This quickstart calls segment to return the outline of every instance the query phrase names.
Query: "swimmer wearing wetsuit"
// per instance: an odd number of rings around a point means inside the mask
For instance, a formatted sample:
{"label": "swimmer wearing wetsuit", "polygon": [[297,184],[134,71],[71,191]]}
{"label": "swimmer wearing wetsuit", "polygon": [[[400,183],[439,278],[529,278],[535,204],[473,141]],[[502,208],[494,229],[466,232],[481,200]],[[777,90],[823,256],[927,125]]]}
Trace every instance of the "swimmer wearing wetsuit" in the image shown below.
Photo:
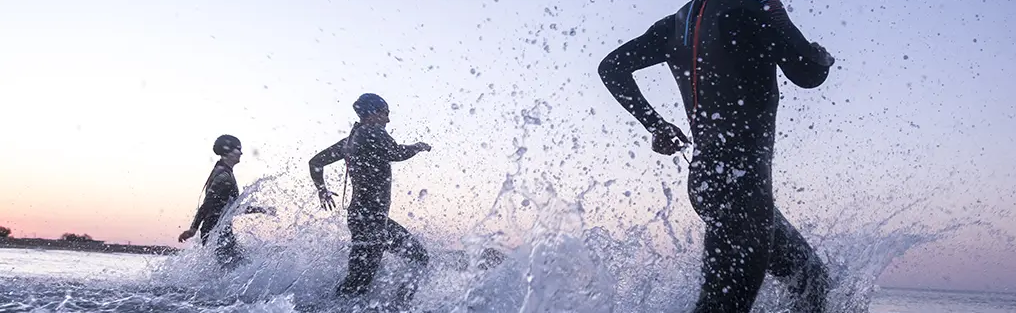
{"label": "swimmer wearing wetsuit", "polygon": [[820,259],[796,229],[792,227],[774,206],[771,172],[779,94],[776,67],[780,67],[788,79],[802,88],[815,88],[823,83],[835,60],[819,44],[808,42],[791,21],[779,0],[693,0],[674,14],[659,20],[644,33],[609,53],[599,65],[601,79],[617,101],[653,135],[652,151],[667,155],[674,154],[690,142],[677,127],[664,120],[643,97],[632,75],[634,71],[665,62],[679,85],[695,145],[690,168],[688,190],[692,206],[706,224],[703,263],[704,283],[694,312],[749,312],[767,271],[785,283],[798,296],[793,308],[797,312],[822,312],[829,287],[828,274]]}
{"label": "swimmer wearing wetsuit", "polygon": [[[349,136],[315,155],[309,162],[311,177],[316,186],[323,208],[330,209],[335,207],[331,192],[326,187],[323,174],[323,166],[345,159],[352,186],[352,191],[347,220],[353,243],[349,255],[348,275],[336,292],[344,297],[364,294],[373,279],[385,251],[393,252],[411,261],[421,270],[427,267],[429,256],[422,244],[403,227],[388,217],[391,201],[391,185],[392,179],[391,162],[405,161],[422,151],[430,151],[430,146],[421,142],[411,145],[399,145],[384,128],[389,121],[389,112],[387,104],[379,95],[368,93],[360,96],[354,103],[354,110],[360,119],[353,127]],[[411,282],[399,289],[398,302],[406,304],[411,300],[417,288],[416,284]]]}
{"label": "swimmer wearing wetsuit", "polygon": [[[206,244],[210,234],[214,231],[224,213],[225,208],[238,197],[239,193],[236,181],[233,172],[233,168],[240,160],[242,154],[240,141],[236,137],[229,135],[223,135],[217,138],[213,146],[213,152],[221,157],[214,166],[204,186],[204,199],[196,214],[190,227],[179,236],[178,240],[182,242],[194,236],[199,229],[201,233],[201,245]],[[224,268],[231,268],[243,261],[242,250],[237,244],[232,230],[231,223],[226,223],[222,228],[218,236],[215,249],[215,255],[220,265]],[[271,208],[247,207],[243,214],[258,213],[270,213]]]}

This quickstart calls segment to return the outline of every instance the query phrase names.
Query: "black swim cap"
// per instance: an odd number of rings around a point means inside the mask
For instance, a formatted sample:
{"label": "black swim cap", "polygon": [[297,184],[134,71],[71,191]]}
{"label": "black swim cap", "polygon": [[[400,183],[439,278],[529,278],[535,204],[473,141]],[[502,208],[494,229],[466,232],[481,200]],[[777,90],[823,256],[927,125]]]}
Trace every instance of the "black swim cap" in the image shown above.
{"label": "black swim cap", "polygon": [[388,109],[388,105],[385,100],[380,97],[379,95],[371,93],[364,93],[353,103],[353,108],[359,118],[363,118],[384,109]]}
{"label": "black swim cap", "polygon": [[238,150],[241,149],[241,144],[239,139],[231,135],[226,134],[218,137],[215,141],[213,148],[213,152],[217,155],[222,156],[236,149]]}

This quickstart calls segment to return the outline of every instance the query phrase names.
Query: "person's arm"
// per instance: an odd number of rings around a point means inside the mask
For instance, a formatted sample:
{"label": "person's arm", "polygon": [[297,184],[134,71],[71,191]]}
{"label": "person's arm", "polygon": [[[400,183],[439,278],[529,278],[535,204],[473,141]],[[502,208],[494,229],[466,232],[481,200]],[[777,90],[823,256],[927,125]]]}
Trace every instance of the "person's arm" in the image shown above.
{"label": "person's arm", "polygon": [[371,128],[366,131],[370,131],[369,135],[377,145],[373,148],[379,149],[375,152],[383,159],[392,162],[398,162],[407,160],[415,155],[424,149],[420,144],[408,145],[403,145],[399,144],[392,138],[388,132],[381,128]]}
{"label": "person's arm", "polygon": [[348,138],[345,138],[315,155],[309,162],[310,172],[310,176],[318,191],[326,190],[326,185],[324,177],[324,167],[331,164],[344,159],[343,148]]}
{"label": "person's arm", "polygon": [[787,78],[795,84],[803,88],[815,88],[822,84],[828,76],[829,70],[835,61],[827,51],[816,43],[809,42],[797,27],[793,24],[780,0],[765,0],[760,3],[752,0],[744,0],[754,6],[754,10],[749,11],[755,16],[768,28],[766,32],[775,45],[774,50],[777,62]]}
{"label": "person's arm", "polygon": [[655,132],[663,119],[649,103],[641,92],[633,76],[633,72],[667,61],[666,49],[668,41],[668,37],[673,35],[674,27],[674,16],[670,15],[658,21],[643,34],[627,42],[608,54],[600,63],[598,69],[601,80],[616,100],[650,132]]}

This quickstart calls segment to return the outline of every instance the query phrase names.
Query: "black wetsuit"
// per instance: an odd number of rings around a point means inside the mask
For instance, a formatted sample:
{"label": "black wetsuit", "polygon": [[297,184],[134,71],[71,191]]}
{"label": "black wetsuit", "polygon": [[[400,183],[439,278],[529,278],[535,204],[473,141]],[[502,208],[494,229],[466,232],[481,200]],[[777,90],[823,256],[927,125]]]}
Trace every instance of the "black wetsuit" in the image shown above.
{"label": "black wetsuit", "polygon": [[[239,195],[237,184],[231,167],[220,160],[215,165],[205,185],[205,193],[203,202],[192,222],[191,229],[200,229],[200,236],[202,245],[206,244],[209,237],[218,224],[220,219],[224,213],[224,209]],[[215,254],[220,264],[224,267],[235,264],[242,259],[242,251],[237,244],[232,230],[231,223],[225,223],[218,234],[216,243]]]}
{"label": "black wetsuit", "polygon": [[[337,291],[345,295],[357,295],[366,291],[379,266],[385,251],[393,252],[415,263],[420,270],[427,266],[429,259],[427,252],[420,243],[403,227],[388,217],[391,201],[391,189],[392,175],[390,163],[407,160],[419,152],[415,147],[397,144],[382,125],[366,124],[354,126],[350,136],[320,152],[310,160],[311,176],[319,190],[324,190],[323,166],[345,159],[352,186],[352,192],[347,219],[353,242],[349,256],[348,275]],[[417,285],[412,282],[399,291],[403,301],[407,301],[412,298]]]}
{"label": "black wetsuit", "polygon": [[704,282],[695,312],[749,312],[767,271],[784,282],[800,296],[794,311],[819,312],[823,309],[829,282],[827,273],[819,258],[795,228],[790,225],[774,205],[771,169],[779,94],[776,67],[780,67],[793,84],[811,89],[824,82],[833,61],[823,49],[812,46],[792,23],[779,0],[694,0],[675,13],[658,21],[643,34],[613,51],[600,63],[599,74],[617,101],[650,131],[673,125],[664,121],[641,95],[631,73],[665,61],[679,84],[695,144],[688,185],[691,204],[706,225],[703,262]]}

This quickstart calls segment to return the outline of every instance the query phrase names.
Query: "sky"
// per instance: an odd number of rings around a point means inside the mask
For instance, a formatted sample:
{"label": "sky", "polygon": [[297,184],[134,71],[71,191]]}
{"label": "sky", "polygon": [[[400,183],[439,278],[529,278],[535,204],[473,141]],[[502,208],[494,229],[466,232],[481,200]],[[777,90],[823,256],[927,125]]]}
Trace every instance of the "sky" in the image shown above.
{"label": "sky", "polygon": [[[217,135],[231,133],[243,141],[246,155],[235,171],[241,186],[275,173],[285,190],[270,200],[287,210],[313,210],[315,204],[306,163],[313,154],[344,137],[355,118],[350,103],[363,92],[380,93],[392,106],[390,132],[402,143],[425,141],[435,150],[396,166],[393,217],[415,232],[460,234],[474,228],[495,204],[507,173],[516,172],[531,187],[543,182],[554,186],[558,198],[572,201],[593,184],[599,187],[583,198],[588,226],[606,225],[616,230],[649,222],[666,200],[659,187],[674,188],[678,199],[670,217],[679,228],[700,225],[684,194],[685,165],[649,151],[646,132],[611,98],[594,71],[602,56],[685,3],[670,1],[453,1],[440,6],[411,1],[309,1],[297,3],[250,1],[140,3],[125,1],[0,1],[0,189],[0,225],[12,228],[16,237],[55,238],[66,232],[85,233],[105,241],[180,246],[173,240],[192,219],[202,185],[215,160],[209,148]],[[822,43],[838,60],[825,85],[809,91],[783,84],[775,174],[777,205],[791,222],[833,234],[886,220],[885,233],[904,228],[927,234],[942,233],[946,238],[910,250],[881,276],[883,285],[921,288],[1016,291],[1016,223],[1015,168],[1010,163],[1014,142],[1016,47],[1012,32],[1015,2],[984,0],[958,5],[918,1],[816,2],[786,1],[792,18],[809,39]],[[674,81],[660,64],[635,74],[644,92],[666,117],[687,131]],[[325,172],[334,191],[342,176],[339,165]],[[522,157],[514,156],[520,146],[528,148]]]}

